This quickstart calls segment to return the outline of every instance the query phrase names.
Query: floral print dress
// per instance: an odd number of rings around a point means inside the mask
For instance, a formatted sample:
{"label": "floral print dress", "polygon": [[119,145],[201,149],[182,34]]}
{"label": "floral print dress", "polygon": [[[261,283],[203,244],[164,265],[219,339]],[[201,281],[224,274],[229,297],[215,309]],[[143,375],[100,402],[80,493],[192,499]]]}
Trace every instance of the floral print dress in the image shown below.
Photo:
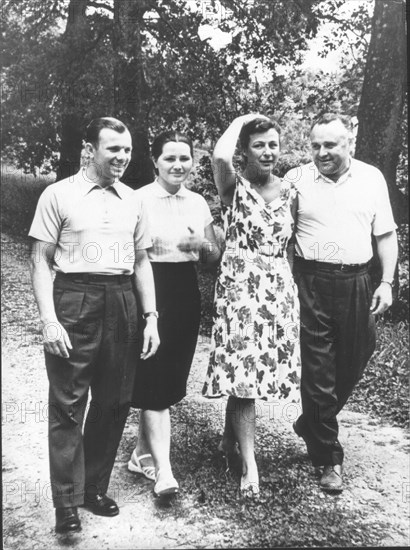
{"label": "floral print dress", "polygon": [[297,291],[286,255],[287,244],[292,232],[293,222],[290,207],[296,193],[287,181],[282,181],[279,197],[267,204],[258,192],[242,177],[237,174],[235,192],[232,205],[223,207],[226,247],[221,261],[219,277],[216,281],[210,361],[202,393],[209,398],[227,395],[243,398],[293,402],[299,401],[300,364],[299,329],[299,306]]}

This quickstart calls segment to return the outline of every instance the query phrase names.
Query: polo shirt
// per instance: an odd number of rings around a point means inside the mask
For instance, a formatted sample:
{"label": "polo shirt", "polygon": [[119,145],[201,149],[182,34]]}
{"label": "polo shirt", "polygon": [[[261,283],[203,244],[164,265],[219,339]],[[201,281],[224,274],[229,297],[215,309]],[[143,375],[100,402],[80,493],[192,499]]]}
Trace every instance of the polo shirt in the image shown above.
{"label": "polo shirt", "polygon": [[118,181],[104,189],[88,179],[85,171],[81,170],[73,177],[64,179],[47,187],[40,197],[29,233],[30,237],[56,245],[53,263],[54,271],[66,273],[121,274],[131,275],[134,270],[135,255],[134,246],[137,250],[149,248],[152,243],[149,233],[146,216],[139,198],[131,188]]}
{"label": "polo shirt", "polygon": [[321,174],[313,162],[291,170],[284,176],[297,188],[298,204],[296,230],[296,254],[304,259],[347,264],[359,264],[368,262],[373,255],[371,241],[371,235],[379,236],[392,231],[397,227],[394,221],[386,182],[381,172],[375,167],[355,159],[351,159],[350,169],[335,182]]}
{"label": "polo shirt", "polygon": [[193,251],[185,252],[178,249],[178,245],[181,239],[190,235],[188,226],[203,237],[205,228],[214,221],[213,220],[208,204],[202,196],[187,189],[183,184],[175,194],[168,193],[158,182],[155,181],[134,192],[143,203],[149,222],[149,230],[154,244],[148,251],[149,260],[153,262],[190,262],[199,260],[199,253]]}

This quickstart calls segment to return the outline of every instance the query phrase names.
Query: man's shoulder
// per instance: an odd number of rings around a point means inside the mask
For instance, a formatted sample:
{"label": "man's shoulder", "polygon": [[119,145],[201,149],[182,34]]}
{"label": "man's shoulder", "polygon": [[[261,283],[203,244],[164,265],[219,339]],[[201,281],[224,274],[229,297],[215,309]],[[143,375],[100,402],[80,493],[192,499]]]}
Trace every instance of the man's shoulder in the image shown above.
{"label": "man's shoulder", "polygon": [[367,175],[371,174],[384,177],[383,176],[383,175],[379,168],[375,166],[365,162],[358,159],[352,158],[351,161],[351,167],[353,171],[357,171],[359,173],[366,173]]}
{"label": "man's shoulder", "polygon": [[154,183],[150,183],[143,186],[135,190],[134,191],[134,196],[138,198],[144,198],[151,195],[154,188]]}
{"label": "man's shoulder", "polygon": [[62,198],[68,196],[72,193],[74,187],[74,183],[78,182],[79,174],[74,175],[50,184],[45,188],[42,194],[44,197],[49,198],[54,197],[58,198]]}
{"label": "man's shoulder", "polygon": [[296,187],[302,183],[314,180],[317,175],[317,169],[313,162],[310,162],[305,164],[297,166],[291,169],[285,174],[284,179],[289,182]]}
{"label": "man's shoulder", "polygon": [[122,197],[124,197],[128,199],[132,199],[135,197],[136,191],[127,185],[122,182],[118,181],[114,184],[115,189],[117,189],[118,193],[120,193]]}

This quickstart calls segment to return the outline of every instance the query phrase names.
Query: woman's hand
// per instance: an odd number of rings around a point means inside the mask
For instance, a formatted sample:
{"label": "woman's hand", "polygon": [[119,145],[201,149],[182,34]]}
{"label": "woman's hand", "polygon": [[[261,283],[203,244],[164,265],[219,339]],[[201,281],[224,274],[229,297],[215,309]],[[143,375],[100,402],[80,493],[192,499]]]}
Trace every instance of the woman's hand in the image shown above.
{"label": "woman's hand", "polygon": [[143,334],[143,347],[140,356],[143,361],[155,355],[160,343],[158,332],[157,323],[157,317],[151,316],[146,319],[146,325]]}
{"label": "woman's hand", "polygon": [[189,226],[187,227],[189,234],[181,239],[177,245],[178,249],[184,252],[191,252],[189,251],[197,252],[201,249],[204,239],[200,234],[196,232]]}
{"label": "woman's hand", "polygon": [[251,114],[242,115],[236,118],[235,120],[241,121],[243,126],[244,125],[256,119],[258,119],[271,120],[266,116],[261,114],[255,113],[249,113]]}

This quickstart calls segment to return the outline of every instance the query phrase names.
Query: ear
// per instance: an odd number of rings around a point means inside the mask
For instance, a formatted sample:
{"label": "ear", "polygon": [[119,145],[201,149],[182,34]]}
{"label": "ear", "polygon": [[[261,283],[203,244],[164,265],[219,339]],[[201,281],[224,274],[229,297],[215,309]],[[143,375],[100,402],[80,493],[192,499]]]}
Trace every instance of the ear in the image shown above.
{"label": "ear", "polygon": [[93,154],[95,150],[94,146],[89,142],[85,143],[85,148],[86,154],[90,155],[94,155]]}

